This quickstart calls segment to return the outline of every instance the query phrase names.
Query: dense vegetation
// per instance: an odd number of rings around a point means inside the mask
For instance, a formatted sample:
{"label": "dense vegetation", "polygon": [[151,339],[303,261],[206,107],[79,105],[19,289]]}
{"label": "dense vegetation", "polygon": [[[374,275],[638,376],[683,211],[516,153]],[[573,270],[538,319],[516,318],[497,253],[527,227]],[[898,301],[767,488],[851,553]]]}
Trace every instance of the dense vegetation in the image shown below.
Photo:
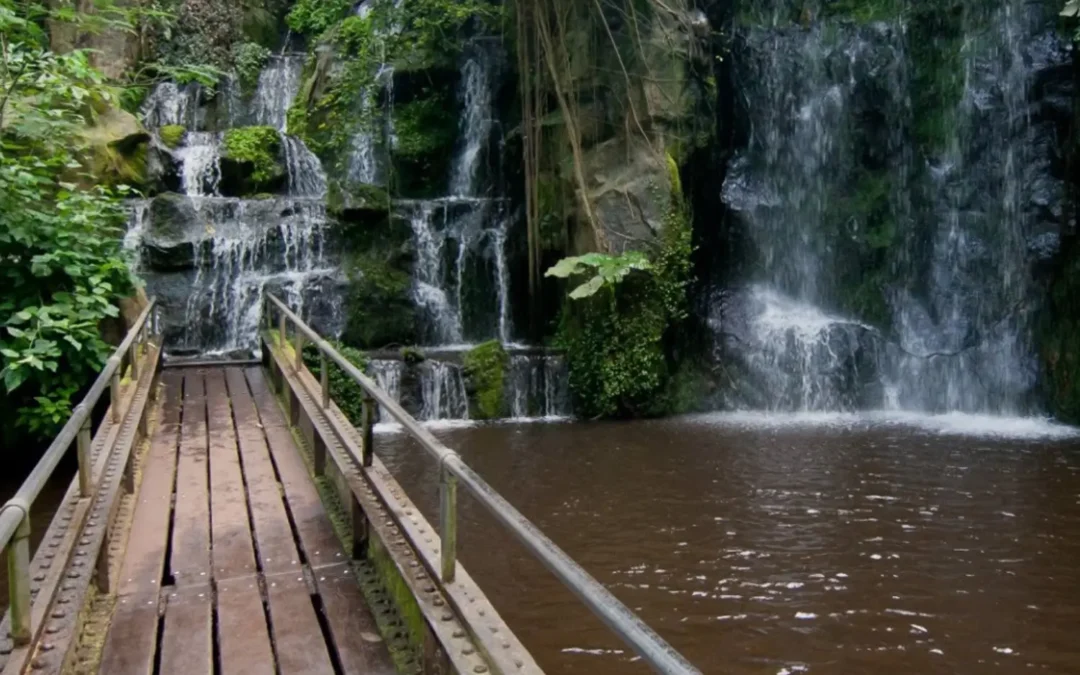
{"label": "dense vegetation", "polygon": [[101,324],[119,314],[117,302],[132,292],[132,280],[119,246],[125,215],[120,199],[126,192],[125,186],[106,187],[87,171],[96,151],[87,138],[90,129],[120,103],[120,95],[90,63],[87,51],[53,54],[41,24],[47,20],[73,19],[80,29],[93,29],[92,23],[46,10],[44,6],[3,0],[0,4],[0,204],[3,223],[0,227],[0,288],[0,361],[4,395],[0,423],[11,441],[12,423],[39,440],[50,435],[69,416],[72,404],[102,366],[111,351],[101,336]]}

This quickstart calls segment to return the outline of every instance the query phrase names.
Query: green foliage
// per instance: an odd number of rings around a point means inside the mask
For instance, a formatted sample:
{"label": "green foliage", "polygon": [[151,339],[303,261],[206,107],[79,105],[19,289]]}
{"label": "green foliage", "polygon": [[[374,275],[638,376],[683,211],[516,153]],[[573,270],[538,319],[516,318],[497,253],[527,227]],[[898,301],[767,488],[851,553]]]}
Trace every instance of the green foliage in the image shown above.
{"label": "green foliage", "polygon": [[182,125],[167,125],[160,128],[158,132],[159,138],[165,146],[171,149],[175,149],[180,146],[188,130]]}
{"label": "green foliage", "polygon": [[88,118],[97,110],[119,105],[119,96],[89,64],[87,52],[79,51],[58,55],[47,50],[47,39],[35,22],[43,17],[33,12],[36,5],[20,5],[0,0],[0,32],[5,36],[0,63],[0,211],[3,215],[0,228],[0,377],[3,381],[4,409],[0,425],[7,427],[12,417],[35,438],[48,438],[70,413],[73,400],[94,377],[111,351],[99,335],[99,323],[118,314],[116,302],[131,291],[131,277],[120,250],[120,234],[127,215],[119,198],[126,191],[79,187],[92,182],[76,156]]}
{"label": "green foliage", "polygon": [[298,0],[293,6],[288,15],[286,21],[291,30],[309,35],[318,36],[350,14],[355,3],[351,0]]}
{"label": "green foliage", "polygon": [[385,259],[372,252],[366,252],[354,257],[350,262],[350,274],[351,282],[347,298],[347,320],[343,338],[347,343],[367,348],[378,348],[393,344],[412,343],[416,333],[415,308],[410,296],[412,280],[408,272],[391,264]]}
{"label": "green foliage", "polygon": [[271,55],[270,49],[256,43],[243,43],[233,46],[233,60],[236,73],[242,87],[247,90],[253,90],[257,84],[260,74]]}
{"label": "green foliage", "polygon": [[400,354],[402,361],[409,365],[416,365],[425,361],[427,356],[419,349],[415,347],[404,347],[400,350]]}
{"label": "green foliage", "polygon": [[252,165],[250,177],[253,182],[260,185],[268,183],[283,176],[284,170],[279,160],[280,148],[280,138],[276,129],[266,126],[251,126],[231,129],[225,132],[223,143],[224,151],[223,158]]}
{"label": "green foliage", "polygon": [[[335,363],[328,359],[327,363],[330,394],[332,399],[352,423],[359,428],[362,423],[362,406],[365,395],[363,388]],[[361,351],[339,343],[331,342],[334,347],[344,358],[363,371],[369,364],[369,358]],[[318,348],[308,343],[303,350],[303,360],[308,369],[318,378],[321,372],[321,358]]]}
{"label": "green foliage", "polygon": [[[304,90],[288,113],[289,125],[328,166],[344,167],[352,139],[361,131],[374,129],[381,117],[381,110],[362,110],[363,93],[376,86],[377,63],[393,63],[398,73],[440,67],[456,71],[456,58],[462,46],[461,30],[467,21],[496,24],[501,9],[487,0],[411,0],[407,2],[377,0],[368,16],[361,17],[351,13],[351,1],[339,12],[334,2],[322,3],[312,0],[310,10],[303,1],[296,5],[289,19],[295,30],[302,18],[310,34],[322,34],[320,49],[332,48],[338,58],[332,70],[310,73]],[[404,127],[396,126],[405,162],[394,170],[408,174],[405,185],[423,185],[445,177],[447,150],[458,125],[454,115],[448,113],[457,105],[447,92],[450,82],[435,76],[429,78],[428,91],[410,92],[408,100],[399,100],[395,108],[395,125],[399,114]],[[323,18],[314,22],[307,20],[317,6]],[[426,104],[409,109],[413,99],[428,100]]]}
{"label": "green foliage", "polygon": [[[594,274],[591,280],[574,290],[578,298],[564,306],[557,344],[566,351],[572,389],[578,410],[587,417],[637,416],[665,414],[684,404],[667,393],[674,390],[665,342],[673,328],[686,317],[686,293],[690,278],[692,244],[689,218],[676,180],[672,182],[673,190],[661,242],[646,260],[639,254],[589,259],[596,264],[562,262],[547,273],[558,277],[564,272]],[[609,270],[607,278],[594,272],[602,267]]]}
{"label": "green foliage", "polygon": [[[1073,19],[1080,17],[1080,0],[1067,0],[1064,7],[1060,13],[1062,17]],[[1080,41],[1080,24],[1074,29],[1074,41]]]}
{"label": "green foliage", "polygon": [[505,373],[509,363],[509,358],[501,343],[497,339],[481,344],[465,353],[462,361],[474,394],[475,402],[473,407],[476,419],[496,419],[502,415],[504,407],[504,383]]}
{"label": "green foliage", "polygon": [[577,257],[565,258],[547,271],[546,276],[562,278],[593,272],[593,276],[570,292],[570,299],[580,299],[591,297],[606,286],[611,287],[617,286],[633,270],[647,271],[652,269],[652,265],[644,253],[637,251],[628,251],[619,256],[592,253]]}

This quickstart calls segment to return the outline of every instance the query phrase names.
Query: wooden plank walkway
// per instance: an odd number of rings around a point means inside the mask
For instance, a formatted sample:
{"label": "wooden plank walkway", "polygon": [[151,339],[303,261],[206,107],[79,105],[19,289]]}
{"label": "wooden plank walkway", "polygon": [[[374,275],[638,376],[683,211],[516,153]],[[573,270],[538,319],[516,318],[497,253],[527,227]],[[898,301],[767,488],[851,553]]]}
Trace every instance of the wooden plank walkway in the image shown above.
{"label": "wooden plank walkway", "polygon": [[164,372],[158,425],[152,438],[117,588],[117,602],[103,651],[100,672],[110,675],[361,674],[390,675],[395,670],[354,577],[348,558],[335,534],[285,419],[260,369],[196,368]]}

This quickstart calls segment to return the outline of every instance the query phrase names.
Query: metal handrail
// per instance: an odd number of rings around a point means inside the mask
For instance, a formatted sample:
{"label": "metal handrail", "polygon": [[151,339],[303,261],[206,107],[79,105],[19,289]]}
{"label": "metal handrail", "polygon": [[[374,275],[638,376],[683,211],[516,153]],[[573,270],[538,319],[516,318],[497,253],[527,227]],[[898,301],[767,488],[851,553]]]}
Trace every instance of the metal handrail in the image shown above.
{"label": "metal handrail", "polygon": [[271,307],[278,310],[278,327],[281,344],[286,343],[288,322],[294,326],[295,370],[301,370],[304,341],[310,341],[320,352],[321,405],[325,410],[330,404],[327,360],[332,361],[362,387],[367,396],[363,403],[363,465],[372,466],[372,433],[375,405],[380,405],[438,462],[440,469],[440,523],[441,579],[445,584],[453,581],[456,564],[456,485],[458,481],[507,529],[602,621],[650,666],[659,673],[692,674],[700,672],[610,592],[547,537],[463,461],[458,453],[446,447],[355,365],[342,355],[275,296],[267,293],[263,316],[268,328],[271,324]]}
{"label": "metal handrail", "polygon": [[[80,497],[89,498],[92,494],[91,413],[108,386],[110,390],[112,422],[119,423],[121,365],[133,346],[145,344],[148,334],[156,334],[158,328],[155,314],[156,300],[151,300],[131,328],[123,341],[110,358],[90,389],[14,496],[0,508],[0,550],[8,548],[9,602],[11,613],[11,636],[17,647],[29,643],[31,636],[29,556],[30,514],[34,502],[74,441],[77,445]],[[132,379],[138,379],[138,353],[129,358]]]}

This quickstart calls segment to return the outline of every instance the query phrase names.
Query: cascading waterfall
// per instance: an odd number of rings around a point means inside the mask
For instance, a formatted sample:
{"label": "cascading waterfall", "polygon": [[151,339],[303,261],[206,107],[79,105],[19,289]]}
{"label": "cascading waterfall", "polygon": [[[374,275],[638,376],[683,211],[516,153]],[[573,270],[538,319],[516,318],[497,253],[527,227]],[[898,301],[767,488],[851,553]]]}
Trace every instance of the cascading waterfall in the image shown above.
{"label": "cascading waterfall", "polygon": [[447,419],[469,419],[469,404],[462,369],[458,365],[436,361],[426,361],[419,366],[422,373],[421,382],[422,405],[419,418],[424,421]]}
{"label": "cascading waterfall", "polygon": [[462,148],[455,160],[450,187],[451,195],[465,197],[476,197],[477,177],[482,152],[490,139],[493,115],[491,86],[489,80],[491,68],[486,64],[486,51],[477,49],[477,54],[467,59],[461,73],[463,84],[464,113],[461,122]]}
{"label": "cascading waterfall", "polygon": [[186,144],[175,152],[182,165],[181,174],[181,183],[184,193],[193,197],[219,195],[219,186],[222,176],[220,163],[222,138],[220,134],[209,132],[189,132],[186,137]]}
{"label": "cascading waterfall", "polygon": [[284,132],[287,127],[287,113],[300,89],[305,57],[301,54],[271,56],[270,61],[260,74],[251,109],[252,123],[258,125],[269,126]]}
{"label": "cascading waterfall", "polygon": [[559,356],[541,356],[517,355],[512,357],[507,377],[507,394],[511,410],[511,417],[517,419],[540,418],[555,419],[567,417],[570,413],[569,396],[565,360]]}
{"label": "cascading waterfall", "polygon": [[[789,410],[831,410],[887,406],[913,410],[1028,413],[1038,371],[1030,332],[1038,303],[1032,268],[1051,243],[1052,219],[1038,213],[1043,204],[1058,203],[1061,187],[1049,170],[1055,134],[1032,119],[1029,99],[1035,70],[1066,62],[1066,50],[1040,6],[1019,0],[968,8],[963,15],[965,40],[958,42],[958,99],[941,123],[948,140],[926,160],[910,149],[933,111],[912,109],[917,67],[913,33],[902,19],[861,25],[825,19],[807,26],[785,24],[784,4],[758,0],[755,24],[741,28],[745,49],[739,65],[752,127],[747,145],[730,164],[722,194],[753,249],[754,266],[745,285],[720,293],[711,321],[723,335],[725,356],[743,369],[759,393],[740,397],[741,405]],[[855,257],[878,245],[885,254],[871,292],[881,292],[883,308],[872,326],[852,318],[851,307],[865,307],[866,295],[852,296],[865,280]]]}
{"label": "cascading waterfall", "polygon": [[[402,379],[405,369],[405,365],[403,361],[388,359],[373,359],[368,366],[369,373],[375,380],[381,389],[387,393],[393,400],[400,403],[402,395]],[[378,412],[378,422],[392,422],[393,420],[381,405]]]}
{"label": "cascading waterfall", "polygon": [[[377,92],[369,88],[362,93],[359,114],[365,122],[360,130],[353,136],[348,161],[348,180],[360,183],[378,185],[385,184],[385,166],[388,161],[386,153],[392,133],[392,116],[386,115],[382,120],[375,112]],[[374,78],[374,86],[384,89],[388,101],[392,101],[394,70],[392,64],[381,64]]]}
{"label": "cascading waterfall", "polygon": [[[334,334],[342,327],[341,264],[328,240],[330,233],[324,201],[328,182],[317,157],[299,140],[286,134],[286,114],[299,87],[303,56],[283,55],[270,58],[247,108],[238,104],[238,88],[231,79],[222,84],[215,116],[202,114],[198,89],[165,83],[155,88],[142,110],[149,127],[179,123],[190,125],[183,146],[173,151],[184,196],[164,195],[147,203],[135,202],[126,243],[141,261],[149,291],[163,301],[169,350],[176,353],[225,354],[256,349],[262,294],[271,290],[326,334]],[[279,130],[286,181],[285,194],[265,199],[222,197],[223,123],[267,125]],[[206,119],[216,120],[217,131],[198,130]]]}

